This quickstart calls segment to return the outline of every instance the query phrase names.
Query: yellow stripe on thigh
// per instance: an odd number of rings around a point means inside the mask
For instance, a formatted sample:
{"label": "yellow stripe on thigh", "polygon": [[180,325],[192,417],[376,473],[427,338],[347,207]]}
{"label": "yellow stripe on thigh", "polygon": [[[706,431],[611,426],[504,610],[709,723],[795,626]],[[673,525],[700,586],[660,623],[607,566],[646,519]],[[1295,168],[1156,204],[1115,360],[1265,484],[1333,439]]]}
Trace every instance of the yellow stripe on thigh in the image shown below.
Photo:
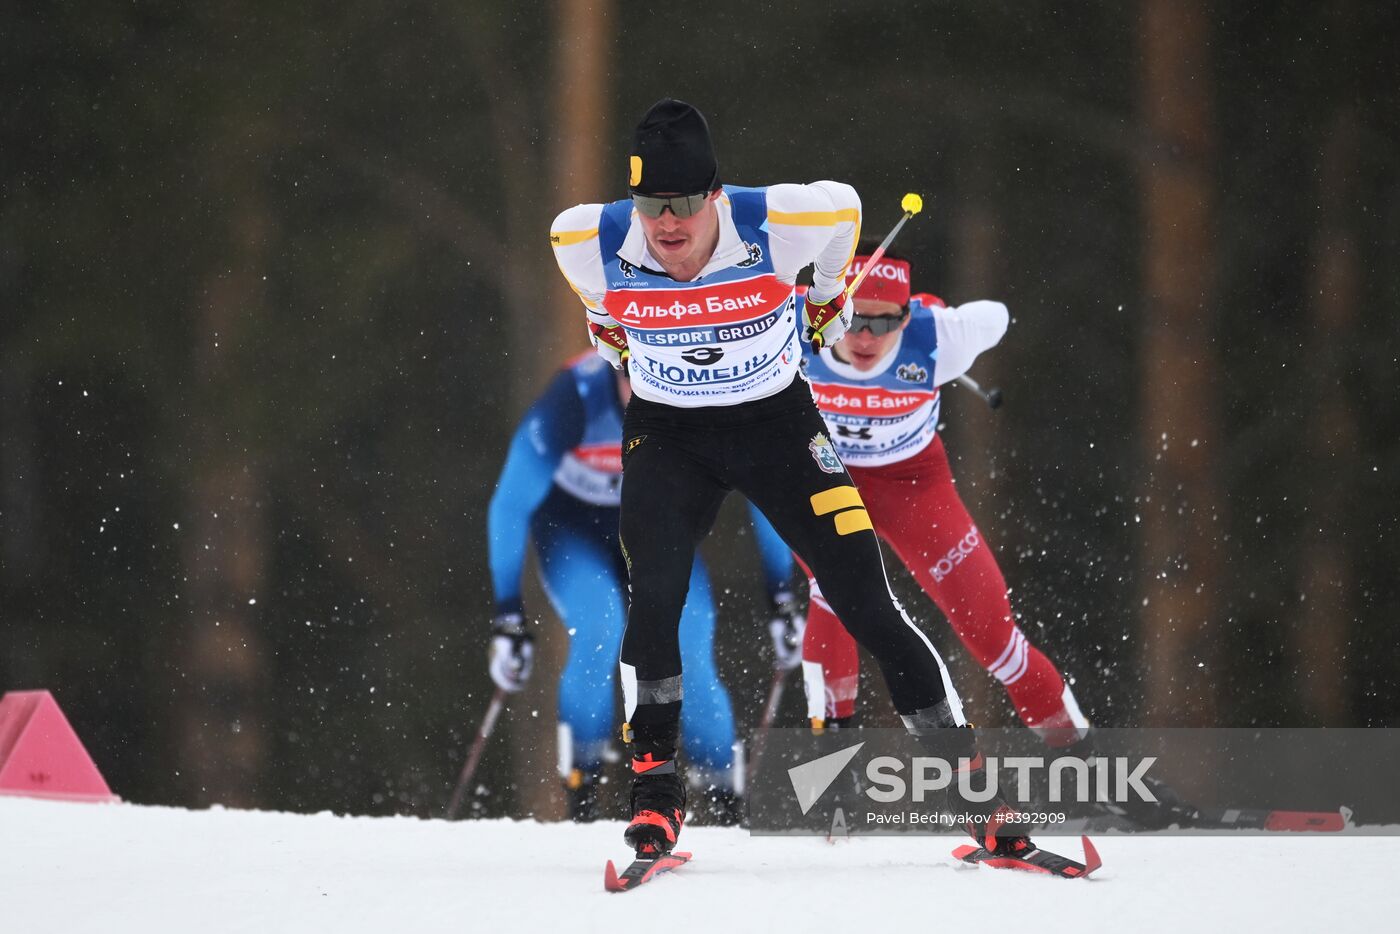
{"label": "yellow stripe on thigh", "polygon": [[872,521],[855,486],[846,485],[825,490],[810,497],[811,506],[816,515],[825,515],[835,512],[834,523],[838,535],[845,535],[864,530],[873,530]]}

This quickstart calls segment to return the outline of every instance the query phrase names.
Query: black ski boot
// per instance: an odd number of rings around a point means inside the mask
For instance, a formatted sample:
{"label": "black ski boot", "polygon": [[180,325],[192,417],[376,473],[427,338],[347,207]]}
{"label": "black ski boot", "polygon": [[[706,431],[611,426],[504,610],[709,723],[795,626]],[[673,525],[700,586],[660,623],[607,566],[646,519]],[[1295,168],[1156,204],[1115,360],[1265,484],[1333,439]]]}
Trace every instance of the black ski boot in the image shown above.
{"label": "black ski boot", "polygon": [[982,755],[978,750],[965,769],[959,769],[948,794],[948,801],[957,823],[982,847],[996,856],[1018,856],[1036,849],[1027,833],[1029,825],[1022,820],[1018,811],[1006,802],[999,792],[986,802],[975,802],[968,799],[961,793],[961,783],[965,772],[969,790],[985,789],[988,780]]}
{"label": "black ski boot", "polygon": [[973,812],[978,818],[963,823],[963,827],[977,844],[995,856],[1020,856],[1035,849],[1035,845],[1024,831],[1026,825],[1019,820],[1018,813],[1008,805],[995,799],[990,803],[996,806],[990,813]]}
{"label": "black ski boot", "polygon": [[706,818],[706,823],[717,826],[741,826],[746,818],[745,800],[732,789],[711,785],[699,791],[701,809]]}
{"label": "black ski boot", "polygon": [[564,781],[564,788],[568,809],[569,820],[576,823],[590,823],[598,819],[598,805],[597,798],[598,786],[596,774],[586,772],[575,767]]}
{"label": "black ski boot", "polygon": [[686,803],[686,791],[676,769],[675,759],[660,760],[647,753],[644,757],[632,759],[632,766],[635,774],[631,794],[631,819],[623,838],[636,851],[638,859],[654,859],[673,850],[684,822]]}
{"label": "black ski boot", "polygon": [[[1130,794],[1125,801],[1094,801],[1091,807],[1126,821],[1141,829],[1158,830],[1173,826],[1190,827],[1199,819],[1200,810],[1189,804],[1167,783],[1150,775],[1143,775],[1135,780],[1146,788],[1157,801],[1143,801],[1135,794]],[[1117,789],[1122,766],[1119,757],[1095,750],[1095,736],[1092,731],[1077,743],[1063,749],[1061,753],[1082,759],[1092,765],[1095,758],[1101,756],[1108,761],[1107,784],[1110,789]]]}
{"label": "black ski boot", "polygon": [[947,793],[947,804],[956,825],[969,834],[977,844],[996,856],[1019,856],[1036,849],[1027,833],[1029,825],[1022,820],[1019,812],[998,793],[986,801],[974,801],[963,794],[964,786],[970,793],[986,789],[989,779],[975,730],[970,725],[960,726],[945,726],[924,736],[954,765],[955,775]]}
{"label": "black ski boot", "polygon": [[1175,826],[1184,828],[1192,826],[1200,816],[1200,810],[1187,803],[1166,783],[1150,776],[1144,776],[1138,780],[1157,798],[1155,802],[1142,801],[1134,798],[1124,802],[1103,802],[1098,805],[1110,813],[1144,829],[1157,830]]}

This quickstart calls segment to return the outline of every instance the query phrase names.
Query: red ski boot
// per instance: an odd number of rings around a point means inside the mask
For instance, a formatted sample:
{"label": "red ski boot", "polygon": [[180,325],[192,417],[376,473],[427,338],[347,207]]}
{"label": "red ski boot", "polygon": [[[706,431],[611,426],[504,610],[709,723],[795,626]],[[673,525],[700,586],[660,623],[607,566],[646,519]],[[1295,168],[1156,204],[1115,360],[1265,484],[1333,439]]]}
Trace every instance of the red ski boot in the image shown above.
{"label": "red ski boot", "polygon": [[633,847],[638,859],[653,859],[670,852],[674,847],[683,825],[686,805],[686,794],[684,786],[677,772],[674,760],[659,760],[648,754],[641,758],[634,758],[631,763],[635,774],[631,796],[631,820],[624,834],[625,841]]}

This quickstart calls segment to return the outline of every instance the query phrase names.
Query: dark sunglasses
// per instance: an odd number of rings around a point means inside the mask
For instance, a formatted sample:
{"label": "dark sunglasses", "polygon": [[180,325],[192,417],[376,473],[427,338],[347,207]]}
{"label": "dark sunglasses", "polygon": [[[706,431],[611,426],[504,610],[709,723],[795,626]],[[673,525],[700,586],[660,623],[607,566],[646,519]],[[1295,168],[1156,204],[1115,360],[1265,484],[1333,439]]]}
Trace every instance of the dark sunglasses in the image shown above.
{"label": "dark sunglasses", "polygon": [[702,209],[711,192],[688,195],[681,195],[665,197],[640,195],[634,192],[631,196],[634,205],[641,214],[654,219],[660,217],[665,209],[669,208],[676,217],[682,219],[691,217]]}
{"label": "dark sunglasses", "polygon": [[896,316],[867,316],[856,313],[852,315],[851,323],[848,329],[848,333],[857,333],[863,331],[868,331],[875,336],[882,336],[897,330],[911,312],[907,306]]}

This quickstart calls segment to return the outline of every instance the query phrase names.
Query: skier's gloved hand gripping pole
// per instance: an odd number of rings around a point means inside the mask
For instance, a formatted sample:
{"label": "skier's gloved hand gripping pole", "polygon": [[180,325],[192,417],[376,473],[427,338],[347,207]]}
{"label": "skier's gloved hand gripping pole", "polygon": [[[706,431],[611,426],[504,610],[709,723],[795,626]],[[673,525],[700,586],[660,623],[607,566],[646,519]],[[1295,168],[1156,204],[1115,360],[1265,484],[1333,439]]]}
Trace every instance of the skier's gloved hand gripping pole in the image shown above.
{"label": "skier's gloved hand gripping pole", "polygon": [[774,596],[768,626],[773,645],[775,669],[781,672],[788,672],[800,666],[802,658],[802,648],[806,621],[795,596],[791,591],[783,590]]}
{"label": "skier's gloved hand gripping pole", "polygon": [[588,326],[591,339],[597,351],[614,369],[621,370],[625,368],[630,359],[630,351],[628,347],[626,332],[620,325],[604,326],[590,322]]}
{"label": "skier's gloved hand gripping pole", "polygon": [[901,201],[904,214],[880,244],[846,289],[824,303],[815,304],[809,295],[804,307],[804,337],[815,351],[832,346],[844,336],[850,324],[850,313],[845,309],[855,292],[869,271],[877,265],[896,236],[907,221],[922,210],[923,204],[921,196],[912,192],[906,194]]}
{"label": "skier's gloved hand gripping pole", "polygon": [[523,614],[516,612],[508,612],[499,615],[492,620],[492,636],[489,648],[488,665],[491,678],[498,688],[510,694],[522,690],[530,676],[533,665],[533,636],[525,626]]}
{"label": "skier's gloved hand gripping pole", "polygon": [[507,695],[522,690],[529,678],[533,662],[533,636],[525,626],[523,614],[516,612],[505,612],[493,618],[488,654],[489,672],[496,687],[486,713],[478,729],[446,811],[447,819],[455,819],[466,790],[483,754],[485,745],[503,708]]}

